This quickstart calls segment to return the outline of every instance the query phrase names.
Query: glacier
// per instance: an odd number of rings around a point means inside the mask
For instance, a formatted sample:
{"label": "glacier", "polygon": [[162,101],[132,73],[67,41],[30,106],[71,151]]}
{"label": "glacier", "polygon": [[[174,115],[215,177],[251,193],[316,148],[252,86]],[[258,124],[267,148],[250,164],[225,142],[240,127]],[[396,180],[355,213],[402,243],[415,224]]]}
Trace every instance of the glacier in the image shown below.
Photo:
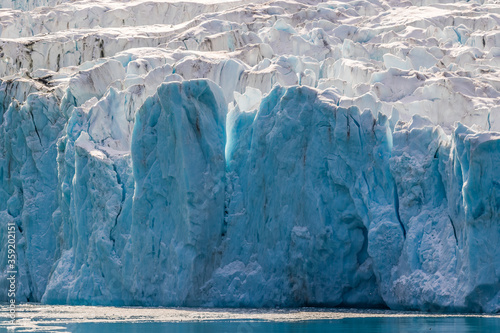
{"label": "glacier", "polygon": [[0,225],[0,288],[7,289],[7,224],[16,223],[17,255],[17,301],[80,305],[246,307],[387,307],[393,310],[500,313],[500,178],[495,167],[500,163],[500,88],[498,77],[500,6],[493,0],[458,1],[410,0],[305,1],[182,1],[136,0],[130,1],[0,0]]}

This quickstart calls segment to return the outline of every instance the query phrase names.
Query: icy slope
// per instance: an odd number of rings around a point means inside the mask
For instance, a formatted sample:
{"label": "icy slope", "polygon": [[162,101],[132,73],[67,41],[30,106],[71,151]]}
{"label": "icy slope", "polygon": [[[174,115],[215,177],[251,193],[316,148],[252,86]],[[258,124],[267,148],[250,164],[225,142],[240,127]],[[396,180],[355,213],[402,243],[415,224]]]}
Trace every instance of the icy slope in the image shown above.
{"label": "icy slope", "polygon": [[[388,306],[395,309],[500,312],[500,180],[495,168],[500,160],[500,81],[498,77],[500,5],[493,1],[268,1],[132,1],[0,1],[0,222],[16,221],[18,246],[18,300],[68,304],[250,306]],[[0,250],[0,286],[6,287],[6,246]],[[1,228],[0,237],[5,245],[7,228]]]}

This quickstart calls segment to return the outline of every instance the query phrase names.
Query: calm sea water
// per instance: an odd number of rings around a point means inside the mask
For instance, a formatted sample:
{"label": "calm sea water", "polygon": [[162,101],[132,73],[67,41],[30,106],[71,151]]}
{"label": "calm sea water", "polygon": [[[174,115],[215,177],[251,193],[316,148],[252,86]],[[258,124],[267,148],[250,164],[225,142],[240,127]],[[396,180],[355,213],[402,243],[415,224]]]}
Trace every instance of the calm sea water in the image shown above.
{"label": "calm sea water", "polygon": [[[184,333],[306,333],[342,332],[347,333],[374,332],[372,333],[403,332],[409,333],[416,332],[448,332],[452,333],[493,332],[500,332],[500,318],[475,317],[377,317],[375,318],[352,318],[336,320],[324,320],[300,322],[273,322],[253,321],[249,322],[243,321],[238,322],[230,321],[225,321],[178,323],[108,323],[104,324],[86,323],[70,324],[66,326],[66,332],[83,333],[144,333],[155,332]],[[48,330],[44,332],[56,332]]]}

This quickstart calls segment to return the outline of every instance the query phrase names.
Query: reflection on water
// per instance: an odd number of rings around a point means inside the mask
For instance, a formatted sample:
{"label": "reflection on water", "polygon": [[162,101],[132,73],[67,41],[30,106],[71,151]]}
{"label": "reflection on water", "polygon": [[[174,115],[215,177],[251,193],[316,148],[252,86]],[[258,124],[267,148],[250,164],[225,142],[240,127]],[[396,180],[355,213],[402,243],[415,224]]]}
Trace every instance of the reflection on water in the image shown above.
{"label": "reflection on water", "polygon": [[335,332],[349,333],[370,332],[374,333],[401,332],[413,333],[432,332],[468,333],[477,332],[500,332],[500,319],[496,318],[480,317],[378,317],[374,318],[351,318],[338,320],[298,322],[233,322],[227,321],[180,323],[119,323],[97,324],[88,323],[72,324],[67,327],[69,332],[84,333],[90,332],[101,333],[136,333],[157,332],[180,333],[297,333],[314,333]]}

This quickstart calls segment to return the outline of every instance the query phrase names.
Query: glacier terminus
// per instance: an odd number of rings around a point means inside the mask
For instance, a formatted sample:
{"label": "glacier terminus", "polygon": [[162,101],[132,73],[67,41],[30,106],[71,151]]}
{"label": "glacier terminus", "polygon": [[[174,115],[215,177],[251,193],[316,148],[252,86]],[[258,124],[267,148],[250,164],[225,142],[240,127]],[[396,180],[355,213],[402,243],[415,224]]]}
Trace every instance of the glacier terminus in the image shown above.
{"label": "glacier terminus", "polygon": [[[17,243],[17,301],[51,304],[137,306],[269,307],[336,306],[448,312],[500,313],[500,2],[493,0],[454,1],[420,0],[269,0],[191,0],[97,0],[0,0],[0,289],[8,290],[8,225],[14,225]],[[3,292],[0,301],[9,301]]]}

